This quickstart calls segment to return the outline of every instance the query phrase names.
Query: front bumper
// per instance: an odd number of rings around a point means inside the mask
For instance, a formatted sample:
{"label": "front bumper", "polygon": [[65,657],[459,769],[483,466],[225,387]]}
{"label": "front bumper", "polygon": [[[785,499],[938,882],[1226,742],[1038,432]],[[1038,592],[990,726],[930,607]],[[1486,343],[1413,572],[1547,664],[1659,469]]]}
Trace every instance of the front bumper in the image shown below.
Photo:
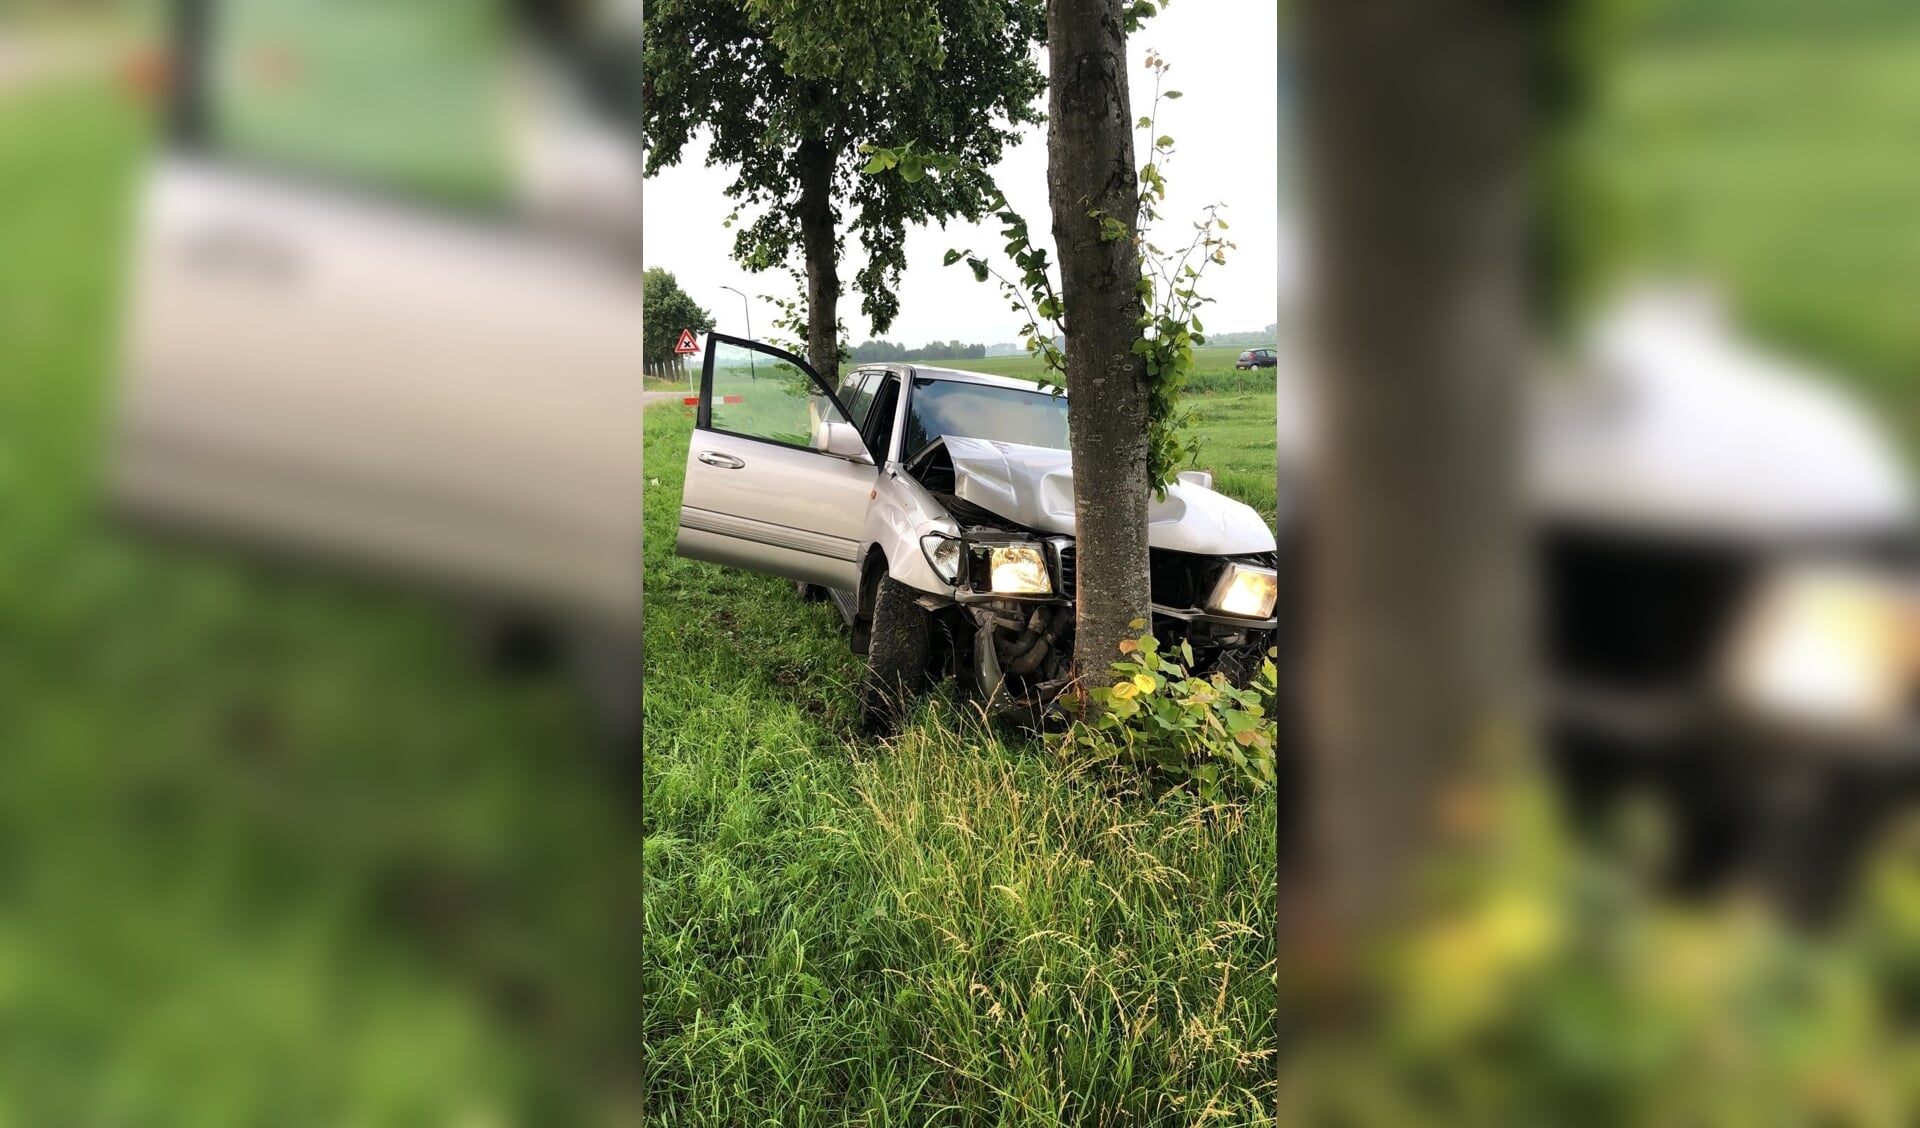
{"label": "front bumper", "polygon": [[1619,691],[1600,686],[1559,681],[1547,689],[1544,713],[1551,732],[1594,754],[1626,761],[1656,761],[1682,757],[1704,757],[1731,764],[1793,761],[1822,764],[1920,782],[1920,715],[1912,715],[1898,730],[1876,735],[1835,733],[1763,723],[1728,705],[1723,699],[1703,691]]}
{"label": "front bumper", "polygon": [[[1205,625],[1210,635],[1235,630],[1270,631],[1280,626],[1278,601],[1272,615],[1257,619],[1215,612],[1203,605],[1221,568],[1230,562],[1274,568],[1274,559],[1237,556],[1210,557],[1153,549],[1150,566],[1151,610],[1157,629],[1165,622]],[[1043,551],[1053,590],[1046,595],[1013,595],[989,591],[986,572],[976,557],[976,549],[1003,542],[999,537],[979,535],[979,530],[969,530],[961,539],[968,562],[950,597],[961,605],[1012,603],[1024,606],[1073,606],[1077,596],[1077,554],[1073,537],[1051,536],[1033,540]],[[1028,537],[1010,537],[1024,543]]]}

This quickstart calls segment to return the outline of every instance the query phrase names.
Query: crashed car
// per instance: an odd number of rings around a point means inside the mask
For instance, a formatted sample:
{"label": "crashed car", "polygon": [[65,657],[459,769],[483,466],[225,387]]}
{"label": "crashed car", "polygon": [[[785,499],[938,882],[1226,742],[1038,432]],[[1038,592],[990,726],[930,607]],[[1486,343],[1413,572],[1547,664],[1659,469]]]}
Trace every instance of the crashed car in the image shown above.
{"label": "crashed car", "polygon": [[106,509],[127,526],[286,562],[325,565],[447,596],[473,626],[482,654],[510,666],[549,648],[576,665],[610,744],[635,766],[640,736],[641,511],[642,303],[640,184],[621,123],[551,23],[564,13],[485,1],[451,19],[436,6],[200,3],[175,3],[154,100],[167,126],[140,174],[102,486]]}
{"label": "crashed car", "polygon": [[[1904,467],[1885,433],[1828,379],[1742,340],[1709,294],[1662,286],[1633,294],[1600,321],[1576,363],[1537,382],[1529,447],[1548,749],[1570,807],[1588,826],[1630,792],[1651,796],[1670,814],[1675,879],[1699,890],[1750,874],[1809,909],[1834,901],[1857,855],[1920,783],[1920,610],[1913,500]],[[1282,368],[1279,428],[1281,498],[1296,496],[1313,444],[1312,410],[1297,372]]]}
{"label": "crashed car", "polygon": [[[833,600],[850,628],[853,649],[869,658],[859,695],[862,723],[880,730],[897,723],[905,699],[934,680],[957,675],[995,708],[1043,715],[1068,680],[1074,641],[1075,550],[1072,472],[1065,398],[1031,381],[910,364],[856,367],[832,388],[799,357],[767,345],[716,333],[709,336],[678,524],[677,551],[682,556],[792,578],[803,596]],[[1196,669],[1245,680],[1276,637],[1279,578],[1275,535],[1262,514],[1212,489],[1210,474],[1186,471],[1148,511],[1154,633],[1192,646]]]}

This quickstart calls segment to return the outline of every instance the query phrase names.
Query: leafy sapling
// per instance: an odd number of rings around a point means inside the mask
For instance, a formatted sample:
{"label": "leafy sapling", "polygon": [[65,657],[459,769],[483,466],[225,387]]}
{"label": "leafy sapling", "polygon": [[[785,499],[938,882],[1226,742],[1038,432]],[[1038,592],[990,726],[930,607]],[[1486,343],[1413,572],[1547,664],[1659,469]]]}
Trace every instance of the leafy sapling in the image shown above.
{"label": "leafy sapling", "polygon": [[[1163,88],[1169,65],[1157,51],[1148,50],[1144,64],[1156,77],[1152,111],[1136,122],[1148,139],[1148,159],[1139,173],[1140,189],[1131,226],[1121,217],[1094,211],[1104,238],[1134,240],[1142,269],[1136,285],[1146,310],[1138,322],[1133,351],[1145,359],[1149,390],[1149,478],[1161,498],[1180,470],[1194,464],[1202,439],[1190,430],[1190,415],[1180,403],[1192,365],[1193,346],[1206,343],[1199,308],[1213,300],[1198,292],[1208,266],[1225,263],[1227,251],[1234,249],[1220,203],[1205,207],[1185,245],[1168,252],[1152,240],[1167,193],[1166,168],[1174,152],[1175,138],[1157,131],[1162,100],[1179,100],[1182,92]],[[920,152],[911,142],[897,147],[862,146],[869,159],[861,171],[871,176],[894,171],[912,184],[929,177],[972,186],[989,200],[987,210],[998,219],[1010,268],[1003,269],[972,249],[949,249],[944,256],[945,266],[964,261],[978,281],[996,280],[1012,311],[1023,319],[1019,332],[1029,353],[1042,361],[1041,384],[1059,389],[1066,386],[1065,355],[1058,342],[1071,328],[1070,315],[1055,283],[1047,249],[1035,246],[1027,220],[1011,207],[989,170],[947,154]],[[1143,17],[1130,9],[1129,22]]]}

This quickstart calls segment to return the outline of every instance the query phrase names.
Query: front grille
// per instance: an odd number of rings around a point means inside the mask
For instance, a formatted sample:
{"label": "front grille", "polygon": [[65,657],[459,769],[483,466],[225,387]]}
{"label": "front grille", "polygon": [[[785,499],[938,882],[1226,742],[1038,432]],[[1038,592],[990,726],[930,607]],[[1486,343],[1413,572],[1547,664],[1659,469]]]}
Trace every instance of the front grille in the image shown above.
{"label": "front grille", "polygon": [[1686,688],[1703,683],[1754,573],[1754,555],[1735,546],[1585,530],[1558,529],[1542,534],[1541,617],[1551,672],[1557,678],[1621,689]]}
{"label": "front grille", "polygon": [[1179,609],[1198,608],[1216,580],[1221,564],[1220,558],[1156,549],[1149,552],[1150,588],[1153,603]]}
{"label": "front grille", "polygon": [[[1149,549],[1150,590],[1152,603],[1180,609],[1198,609],[1217,583],[1225,558],[1160,549]],[[1056,589],[1062,596],[1071,599],[1077,595],[1077,554],[1074,542],[1067,538],[1053,538],[1048,541],[1052,548]],[[1237,558],[1243,562],[1274,566],[1272,554],[1256,554]]]}

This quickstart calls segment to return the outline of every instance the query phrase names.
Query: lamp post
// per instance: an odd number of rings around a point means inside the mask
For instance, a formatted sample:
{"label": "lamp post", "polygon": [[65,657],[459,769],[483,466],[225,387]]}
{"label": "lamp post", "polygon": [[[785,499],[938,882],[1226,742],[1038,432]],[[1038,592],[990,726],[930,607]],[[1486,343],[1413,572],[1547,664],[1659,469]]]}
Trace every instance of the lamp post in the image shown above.
{"label": "lamp post", "polygon": [[[747,296],[743,292],[732,286],[722,285],[722,288],[734,292],[742,298],[748,340],[753,340],[753,335],[751,327],[750,306]],[[750,380],[757,380],[757,374],[753,365],[752,351],[749,349]]]}

